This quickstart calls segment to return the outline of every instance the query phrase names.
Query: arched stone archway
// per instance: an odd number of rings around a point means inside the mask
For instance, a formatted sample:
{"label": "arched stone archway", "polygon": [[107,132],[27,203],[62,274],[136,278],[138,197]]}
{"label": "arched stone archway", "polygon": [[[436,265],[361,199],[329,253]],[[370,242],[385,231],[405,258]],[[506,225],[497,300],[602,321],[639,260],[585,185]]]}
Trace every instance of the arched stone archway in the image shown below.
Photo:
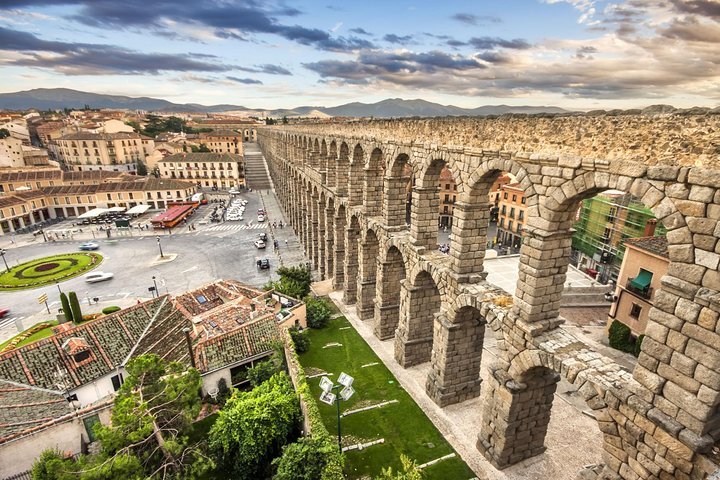
{"label": "arched stone archway", "polygon": [[348,196],[348,191],[350,168],[350,155],[349,148],[346,142],[341,142],[337,159],[337,171],[335,189],[337,196]]}
{"label": "arched stone archway", "polygon": [[333,241],[334,239],[333,266],[333,289],[344,289],[345,277],[345,262],[346,254],[345,249],[346,227],[346,211],[344,205],[339,205],[334,213],[334,221],[333,219],[334,230]]}
{"label": "arched stone archway", "polygon": [[348,198],[350,206],[357,206],[362,205],[363,199],[364,176],[365,162],[365,151],[359,143],[355,145],[349,167],[348,184]]}
{"label": "arched stone archway", "polygon": [[408,200],[407,195],[407,187],[412,178],[407,172],[411,170],[409,162],[411,152],[402,152],[395,155],[391,160],[384,179],[384,186],[383,209],[384,221],[388,228],[395,230],[404,228],[406,225],[406,213]]}
{"label": "arched stone archway", "polygon": [[365,166],[364,177],[363,204],[367,216],[382,216],[382,207],[384,202],[383,181],[385,174],[383,153],[380,148],[376,147],[371,151],[366,168]]}

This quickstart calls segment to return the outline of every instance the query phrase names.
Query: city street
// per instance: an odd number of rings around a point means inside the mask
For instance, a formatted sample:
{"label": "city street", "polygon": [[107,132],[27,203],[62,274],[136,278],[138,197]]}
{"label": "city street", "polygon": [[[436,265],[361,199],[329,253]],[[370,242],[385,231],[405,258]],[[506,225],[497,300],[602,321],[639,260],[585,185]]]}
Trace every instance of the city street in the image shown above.
{"label": "city street", "polygon": [[[86,312],[97,312],[103,307],[117,303],[124,307],[153,294],[147,289],[153,286],[153,275],[160,293],[178,294],[218,279],[234,278],[258,288],[272,278],[276,279],[274,272],[281,264],[294,265],[307,261],[291,227],[272,228],[272,222],[287,221],[282,216],[274,192],[268,190],[260,192],[244,192],[240,197],[248,200],[243,222],[199,223],[210,213],[212,204],[202,207],[193,217],[197,230],[191,231],[187,225],[170,233],[159,234],[164,255],[178,255],[173,261],[158,264],[159,250],[156,231],[143,231],[141,236],[135,230],[132,237],[113,235],[112,239],[98,237],[103,263],[93,271],[113,272],[114,278],[106,282],[87,284],[82,276],[59,283],[63,292],[76,291]],[[57,286],[51,285],[34,289],[0,293],[0,308],[11,308],[10,314],[0,321],[0,343],[17,333],[16,320],[21,320],[23,328],[52,317],[59,307],[59,292]],[[27,240],[19,237],[15,247],[7,249],[6,260],[12,265],[44,256],[77,251],[79,245],[93,236],[85,229],[82,235],[75,235],[73,240],[45,243],[41,240],[26,244]],[[270,240],[265,250],[257,250],[253,243],[261,232],[266,232]],[[44,305],[38,304],[37,297],[47,292],[52,315],[48,315]],[[269,258],[271,270],[258,270],[255,263],[258,258]],[[264,223],[258,223],[256,211],[264,205],[269,217]],[[99,307],[87,307],[88,299],[99,298]],[[273,238],[278,240],[279,250],[274,253]]]}

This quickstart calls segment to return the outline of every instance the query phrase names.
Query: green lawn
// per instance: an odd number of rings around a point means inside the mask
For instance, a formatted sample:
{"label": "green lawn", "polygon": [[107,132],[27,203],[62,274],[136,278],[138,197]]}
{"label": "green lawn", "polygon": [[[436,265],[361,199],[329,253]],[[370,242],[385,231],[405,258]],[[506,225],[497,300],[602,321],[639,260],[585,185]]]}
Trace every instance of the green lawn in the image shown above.
{"label": "green lawn", "polygon": [[[25,339],[19,342],[14,348],[18,348],[38,340],[48,337],[52,335],[52,327],[58,324],[58,320],[50,320],[51,326],[38,331],[34,333]],[[11,338],[0,344],[0,350],[1,350],[16,337],[23,334],[25,332],[22,332],[17,335]]]}
{"label": "green lawn", "polygon": [[[329,378],[336,381],[340,371],[355,377],[354,387],[357,393],[348,401],[340,404],[343,411],[395,399],[398,403],[379,408],[353,414],[343,418],[341,423],[344,444],[362,443],[383,438],[385,443],[368,447],[364,450],[346,452],[346,475],[351,479],[378,475],[382,468],[392,466],[394,471],[400,466],[399,454],[404,453],[419,464],[441,457],[454,451],[449,444],[367,344],[343,316],[331,321],[325,329],[307,331],[311,341],[311,349],[299,358],[309,376],[314,368],[335,374]],[[476,476],[458,456],[424,469],[425,479],[469,479]],[[331,433],[337,431],[336,408],[318,401],[320,411],[326,426]],[[316,398],[320,396],[319,377],[307,380]],[[327,343],[342,343],[342,347],[323,348]],[[361,367],[376,362],[375,366]]]}
{"label": "green lawn", "polygon": [[10,268],[9,272],[3,270],[0,274],[0,290],[19,290],[33,288],[66,280],[87,272],[97,267],[102,262],[102,255],[92,252],[74,252],[65,254],[39,258]]}

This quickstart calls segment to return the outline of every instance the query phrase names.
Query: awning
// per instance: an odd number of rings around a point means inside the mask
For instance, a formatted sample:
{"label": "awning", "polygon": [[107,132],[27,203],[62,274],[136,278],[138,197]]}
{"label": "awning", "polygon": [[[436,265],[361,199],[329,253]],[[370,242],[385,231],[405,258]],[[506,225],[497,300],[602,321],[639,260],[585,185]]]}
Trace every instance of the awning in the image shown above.
{"label": "awning", "polygon": [[78,216],[77,218],[81,219],[90,218],[94,218],[108,212],[110,210],[103,208],[97,208],[90,210]]}
{"label": "awning", "polygon": [[151,208],[150,207],[149,205],[140,204],[142,205],[137,205],[129,209],[126,213],[132,215],[138,215],[144,213]]}
{"label": "awning", "polygon": [[123,207],[119,207],[119,206],[117,207],[112,207],[108,209],[108,212],[119,213],[124,212],[126,209]]}
{"label": "awning", "polygon": [[647,288],[650,284],[652,280],[653,273],[649,272],[645,270],[641,269],[638,275],[630,282],[633,287],[643,290]]}

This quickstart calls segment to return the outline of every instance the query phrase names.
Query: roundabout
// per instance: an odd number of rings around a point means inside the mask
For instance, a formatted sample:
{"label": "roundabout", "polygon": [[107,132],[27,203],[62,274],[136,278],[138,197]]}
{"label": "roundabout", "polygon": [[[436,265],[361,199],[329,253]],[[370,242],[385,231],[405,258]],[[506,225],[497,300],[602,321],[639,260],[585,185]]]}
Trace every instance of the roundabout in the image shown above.
{"label": "roundabout", "polygon": [[38,258],[11,268],[9,272],[5,271],[0,275],[0,291],[8,291],[34,288],[66,280],[87,272],[97,267],[102,261],[102,255],[89,252],[77,252]]}

